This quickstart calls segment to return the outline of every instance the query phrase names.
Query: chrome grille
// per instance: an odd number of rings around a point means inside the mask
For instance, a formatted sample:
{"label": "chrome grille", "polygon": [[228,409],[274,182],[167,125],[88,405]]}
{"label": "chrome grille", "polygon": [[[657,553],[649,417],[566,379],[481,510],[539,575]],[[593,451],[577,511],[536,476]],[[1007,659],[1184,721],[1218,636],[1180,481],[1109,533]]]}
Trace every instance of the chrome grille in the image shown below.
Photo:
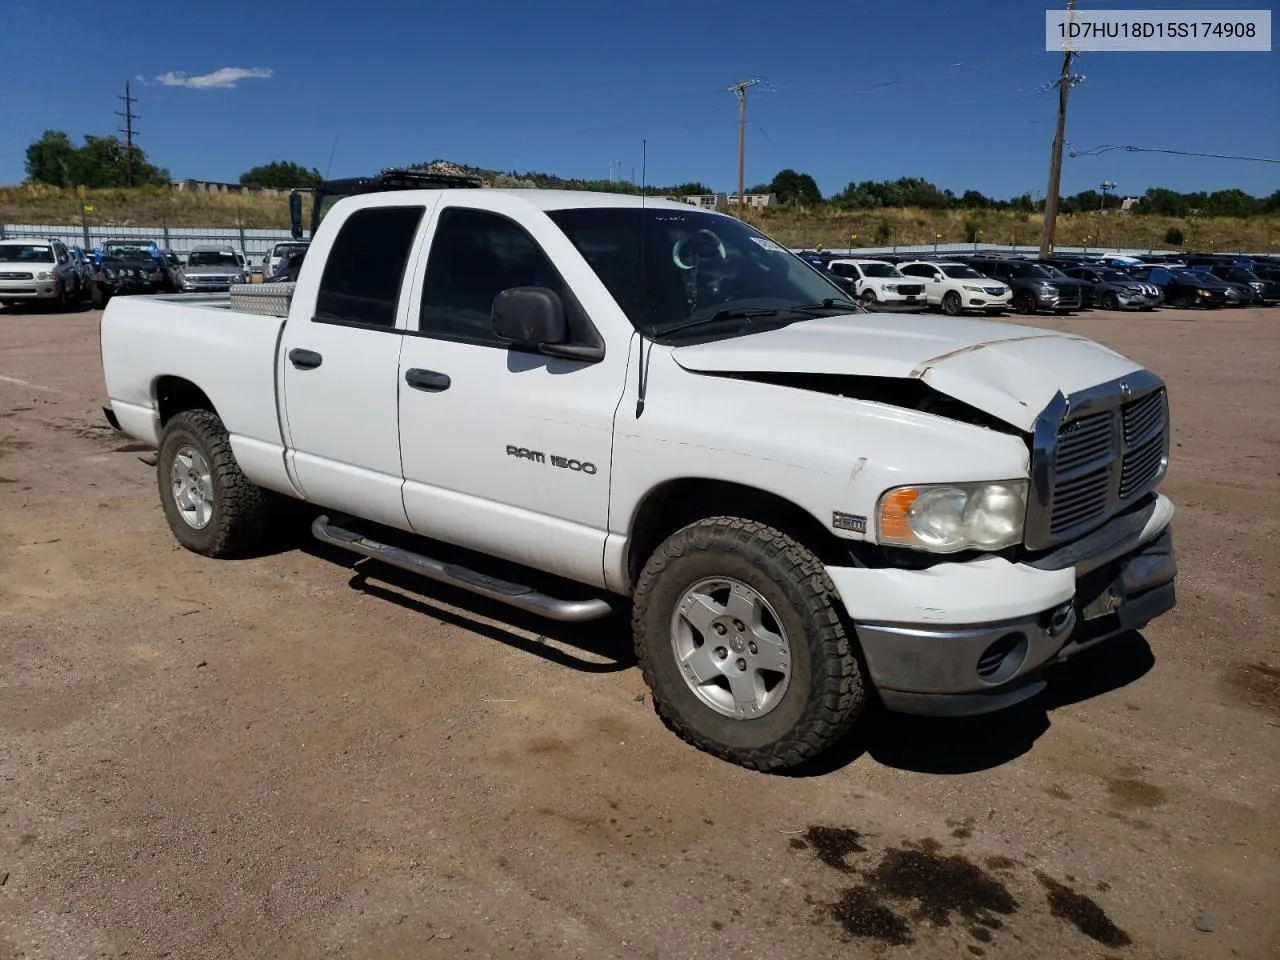
{"label": "chrome grille", "polygon": [[1061,398],[1037,421],[1032,468],[1033,488],[1025,541],[1031,549],[1042,549],[1086,533],[1154,489],[1163,476],[1167,462],[1169,443],[1167,400],[1162,381],[1144,371],[1065,400]]}
{"label": "chrome grille", "polygon": [[29,272],[25,273],[19,272],[8,272],[6,273],[0,273],[0,280],[34,280],[34,274]]}
{"label": "chrome grille", "polygon": [[1004,288],[992,286],[993,287],[984,287],[983,289],[985,293],[991,296],[1000,296],[1005,292]]}

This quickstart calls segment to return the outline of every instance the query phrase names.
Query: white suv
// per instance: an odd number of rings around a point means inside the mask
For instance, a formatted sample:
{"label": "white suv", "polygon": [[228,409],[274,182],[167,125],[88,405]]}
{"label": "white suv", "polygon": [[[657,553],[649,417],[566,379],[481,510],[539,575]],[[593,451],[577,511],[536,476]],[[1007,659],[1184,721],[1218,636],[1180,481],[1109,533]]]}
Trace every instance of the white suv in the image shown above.
{"label": "white suv", "polygon": [[1010,310],[1012,293],[1008,285],[984,276],[965,264],[946,261],[910,261],[898,265],[899,271],[906,277],[919,278],[924,282],[926,299],[930,306],[938,306],[946,315],[955,316],[967,312],[984,312],[993,315]]}
{"label": "white suv", "polygon": [[85,289],[81,275],[66,246],[58,239],[22,238],[0,240],[0,306],[34,300],[58,305],[66,309],[82,297]]}
{"label": "white suv", "polygon": [[907,278],[891,263],[870,259],[838,259],[830,261],[827,268],[839,285],[872,309],[878,306],[902,306],[922,310],[926,305],[924,283]]}

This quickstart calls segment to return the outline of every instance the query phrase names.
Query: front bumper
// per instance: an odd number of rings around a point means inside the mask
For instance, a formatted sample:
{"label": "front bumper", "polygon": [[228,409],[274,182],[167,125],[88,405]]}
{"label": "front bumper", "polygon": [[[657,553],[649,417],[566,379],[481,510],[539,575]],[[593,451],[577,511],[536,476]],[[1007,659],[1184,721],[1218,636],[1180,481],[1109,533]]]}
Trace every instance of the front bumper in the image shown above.
{"label": "front bumper", "polygon": [[0,282],[0,300],[9,301],[44,299],[52,298],[57,296],[57,281],[33,281],[8,281]]}
{"label": "front bumper", "polygon": [[870,676],[889,710],[939,716],[975,715],[1000,710],[1033,697],[1046,687],[1045,669],[1114,635],[1139,628],[1174,607],[1176,567],[1169,524],[1174,510],[1167,498],[1157,495],[1088,536],[1028,562],[1014,563],[994,557],[967,563],[944,563],[919,571],[832,567],[827,568],[854,623]]}

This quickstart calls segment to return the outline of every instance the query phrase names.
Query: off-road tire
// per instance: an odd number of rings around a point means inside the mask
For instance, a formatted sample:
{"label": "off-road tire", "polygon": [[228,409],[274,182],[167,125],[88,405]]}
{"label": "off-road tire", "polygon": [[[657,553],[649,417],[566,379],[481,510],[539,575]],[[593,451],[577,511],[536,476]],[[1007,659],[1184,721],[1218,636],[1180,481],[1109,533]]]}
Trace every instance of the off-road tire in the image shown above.
{"label": "off-road tire", "polygon": [[[640,573],[633,597],[632,631],[638,663],[653,698],[655,710],[669,729],[700,750],[736,764],[759,771],[781,771],[817,757],[845,737],[861,713],[866,699],[863,677],[839,611],[836,590],[819,559],[791,537],[763,523],[734,517],[715,517],[692,523],[673,534],[657,548]],[[791,674],[786,691],[775,708],[760,717],[744,721],[719,714],[697,698],[681,674],[671,639],[672,616],[685,594],[699,579],[731,576],[752,588],[774,608],[791,646]]]}
{"label": "off-road tire", "polygon": [[[162,506],[171,531],[182,546],[195,553],[214,558],[231,558],[251,553],[263,543],[268,531],[268,514],[266,493],[243,474],[233,454],[226,429],[218,416],[209,410],[190,410],[175,415],[163,428],[157,457],[157,479]],[[174,498],[171,482],[171,466],[176,453],[183,445],[191,445],[200,451],[210,468],[213,487],[213,515],[203,529],[195,529],[182,518]]]}
{"label": "off-road tire", "polygon": [[962,297],[954,290],[946,293],[941,300],[941,308],[943,313],[949,316],[958,316],[963,312]]}

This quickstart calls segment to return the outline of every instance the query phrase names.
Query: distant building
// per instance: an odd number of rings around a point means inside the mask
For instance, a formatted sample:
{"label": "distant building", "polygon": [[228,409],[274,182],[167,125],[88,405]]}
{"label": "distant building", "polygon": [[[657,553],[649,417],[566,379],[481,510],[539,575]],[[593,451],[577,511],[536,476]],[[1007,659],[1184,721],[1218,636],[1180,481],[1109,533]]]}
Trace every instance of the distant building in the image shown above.
{"label": "distant building", "polygon": [[290,191],[272,188],[252,187],[236,183],[197,180],[188,178],[183,180],[171,181],[171,187],[175,190],[181,192],[192,192],[238,194],[286,195]]}
{"label": "distant building", "polygon": [[[738,205],[738,194],[717,193],[708,195],[688,195],[682,198],[685,202],[703,209],[718,210],[724,210]],[[744,206],[748,208],[763,208],[777,205],[778,201],[775,194],[745,194],[743,198]]]}

